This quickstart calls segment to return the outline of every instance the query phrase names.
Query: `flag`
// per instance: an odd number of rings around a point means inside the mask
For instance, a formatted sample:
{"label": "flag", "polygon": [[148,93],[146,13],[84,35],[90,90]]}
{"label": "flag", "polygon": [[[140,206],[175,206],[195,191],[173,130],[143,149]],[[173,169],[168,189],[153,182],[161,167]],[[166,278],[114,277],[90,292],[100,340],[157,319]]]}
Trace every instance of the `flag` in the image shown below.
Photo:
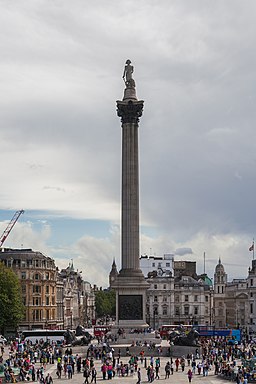
{"label": "flag", "polygon": [[249,251],[253,251],[254,249],[254,243],[249,247]]}

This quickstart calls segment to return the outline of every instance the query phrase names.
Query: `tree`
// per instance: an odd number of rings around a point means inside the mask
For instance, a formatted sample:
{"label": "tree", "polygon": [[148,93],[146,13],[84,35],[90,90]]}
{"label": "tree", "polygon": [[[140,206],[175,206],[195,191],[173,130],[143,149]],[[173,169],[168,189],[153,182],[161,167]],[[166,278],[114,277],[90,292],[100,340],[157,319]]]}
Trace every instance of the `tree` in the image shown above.
{"label": "tree", "polygon": [[21,289],[20,283],[18,278],[14,272],[9,268],[5,267],[5,265],[0,261],[0,315],[0,329],[2,334],[4,334],[4,331],[7,326],[16,328],[20,322],[24,317],[25,308],[22,302]]}
{"label": "tree", "polygon": [[95,299],[96,311],[97,317],[100,317],[108,315],[113,316],[115,315],[116,307],[115,291],[111,290],[105,290],[107,291],[100,290],[95,292]]}

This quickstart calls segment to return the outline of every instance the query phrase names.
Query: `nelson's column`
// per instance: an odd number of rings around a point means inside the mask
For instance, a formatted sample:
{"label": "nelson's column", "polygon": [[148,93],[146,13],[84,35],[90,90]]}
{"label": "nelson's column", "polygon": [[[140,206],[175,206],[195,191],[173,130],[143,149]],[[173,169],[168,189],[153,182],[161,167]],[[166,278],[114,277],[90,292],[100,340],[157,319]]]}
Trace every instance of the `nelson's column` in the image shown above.
{"label": "nelson's column", "polygon": [[140,247],[139,246],[139,172],[138,149],[138,127],[139,119],[142,115],[144,101],[137,99],[136,95],[135,82],[133,78],[133,67],[130,60],[126,60],[123,77],[125,84],[124,96],[122,101],[117,101],[117,115],[121,118],[122,130],[122,198],[121,239],[121,252],[122,256],[121,263],[121,269],[112,286],[116,291],[116,326],[123,328],[143,328],[147,326],[146,321],[146,292],[148,285],[139,266]]}

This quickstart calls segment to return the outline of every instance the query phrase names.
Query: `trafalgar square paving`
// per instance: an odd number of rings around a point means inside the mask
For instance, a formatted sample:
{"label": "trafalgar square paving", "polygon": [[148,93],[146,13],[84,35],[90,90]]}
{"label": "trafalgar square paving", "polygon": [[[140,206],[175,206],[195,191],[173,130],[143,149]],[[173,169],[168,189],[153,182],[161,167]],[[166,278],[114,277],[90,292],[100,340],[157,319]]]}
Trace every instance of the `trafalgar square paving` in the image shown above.
{"label": "trafalgar square paving", "polygon": [[[182,372],[180,366],[178,372],[174,371],[173,375],[170,375],[169,379],[165,379],[165,372],[164,368],[166,363],[171,360],[167,357],[160,357],[160,379],[154,379],[154,383],[158,381],[169,383],[188,383],[188,379],[187,374],[189,367],[186,363],[186,366],[184,372]],[[48,364],[45,374],[50,373],[54,381],[54,382],[61,383],[71,381],[75,383],[83,384],[85,380],[83,376],[83,372],[79,373],[75,373],[71,379],[64,378],[58,379],[56,375],[56,365],[52,366]],[[210,370],[208,376],[204,377],[201,373],[201,375],[195,374],[192,378],[192,383],[197,384],[201,383],[216,384],[220,383],[224,384],[228,380],[224,380],[222,377],[215,375],[213,370]],[[116,383],[134,384],[138,381],[136,372],[132,375],[124,376],[124,377],[115,375],[111,380]],[[102,363],[101,360],[93,360],[97,371],[97,378],[96,382],[105,382],[110,380],[103,380],[101,370]],[[141,364],[140,360],[138,363],[138,367],[141,371],[141,383],[148,383],[147,373],[145,366],[145,361]],[[124,364],[128,363],[130,357],[121,357],[120,359]],[[80,355],[84,355],[84,352],[80,350],[80,354],[77,350],[76,352]],[[151,359],[147,358],[147,365],[150,365],[150,360]],[[89,383],[91,383],[91,377],[89,377]],[[201,361],[200,359],[196,361]]]}
{"label": "trafalgar square paving", "polygon": [[[187,362],[183,373],[180,366],[177,373],[174,363],[174,373],[167,379],[165,379],[165,366],[168,361],[170,361],[170,357],[162,356],[156,348],[155,350],[149,351],[142,361],[139,358],[138,364],[138,368],[140,368],[141,374],[141,383],[148,383],[147,371],[146,367],[150,366],[150,357],[154,356],[154,367],[155,365],[155,360],[159,355],[160,361],[159,379],[155,378],[155,382],[159,381],[169,383],[187,383],[189,382],[187,374],[190,367]],[[85,379],[83,375],[83,370],[79,373],[75,372],[72,377],[72,379],[62,376],[61,380],[57,376],[57,362],[53,364],[45,364],[44,377],[49,373],[52,377],[54,383],[62,383],[71,381],[76,384],[85,383]],[[228,382],[225,379],[218,375],[214,375],[214,369],[210,369],[208,376],[198,375],[197,370],[196,371],[192,378],[192,383],[198,384],[203,383],[215,384]],[[137,373],[135,372],[132,374],[128,373],[128,376],[119,376],[116,374],[111,380],[116,383],[135,384],[138,380]],[[73,355],[82,357],[82,359],[86,358],[88,347],[82,346],[72,347]],[[104,382],[108,380],[103,380],[103,376],[101,371],[102,361],[94,359],[94,363],[97,373],[97,378],[96,382]],[[120,356],[120,361],[124,364],[128,364],[130,356]],[[117,363],[118,358],[117,353],[120,346],[114,346],[114,354]],[[4,359],[8,358],[8,345],[5,348]],[[43,365],[37,361],[36,365],[36,369],[40,368]],[[176,358],[182,356],[173,356],[173,363]],[[90,375],[88,382],[91,383],[91,377]],[[201,361],[200,357],[197,361],[197,363]],[[3,378],[2,382],[5,382]]]}

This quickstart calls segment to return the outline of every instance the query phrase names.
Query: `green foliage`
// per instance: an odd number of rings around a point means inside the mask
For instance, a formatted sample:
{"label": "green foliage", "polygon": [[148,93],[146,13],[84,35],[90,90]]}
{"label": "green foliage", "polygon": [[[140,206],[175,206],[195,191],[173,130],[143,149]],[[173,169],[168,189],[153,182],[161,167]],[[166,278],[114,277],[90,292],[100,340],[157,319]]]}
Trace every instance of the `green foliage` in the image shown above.
{"label": "green foliage", "polygon": [[0,329],[3,334],[6,326],[10,327],[16,327],[23,318],[25,309],[23,303],[22,304],[21,288],[18,277],[16,275],[10,268],[5,267],[5,265],[0,262],[0,315]]}
{"label": "green foliage", "polygon": [[105,291],[100,290],[95,293],[96,295],[95,299],[96,311],[97,317],[101,317],[107,315],[114,316],[116,312],[116,298],[115,291],[111,290]]}

